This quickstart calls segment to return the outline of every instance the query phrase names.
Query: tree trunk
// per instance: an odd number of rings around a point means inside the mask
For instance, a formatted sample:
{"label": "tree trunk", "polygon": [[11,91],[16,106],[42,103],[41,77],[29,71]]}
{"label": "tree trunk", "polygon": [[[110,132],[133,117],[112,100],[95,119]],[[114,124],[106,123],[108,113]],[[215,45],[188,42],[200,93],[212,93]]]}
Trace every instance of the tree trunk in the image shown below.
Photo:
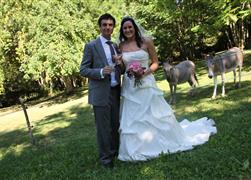
{"label": "tree trunk", "polygon": [[72,81],[70,77],[68,75],[67,77],[65,76],[63,77],[62,78],[65,88],[66,93],[71,93],[73,90],[74,89]]}
{"label": "tree trunk", "polygon": [[245,30],[244,24],[242,19],[240,19],[239,22],[239,46],[242,51],[244,49],[244,45],[245,39],[244,41],[245,36],[244,38]]}
{"label": "tree trunk", "polygon": [[24,112],[25,117],[28,130],[29,134],[29,136],[33,145],[37,144],[36,143],[35,139],[33,135],[32,129],[33,127],[30,122],[29,119],[28,114],[26,110],[27,107],[25,105],[23,101],[23,99],[19,98],[20,103],[22,108]]}
{"label": "tree trunk", "polygon": [[229,35],[229,33],[226,29],[225,31],[225,35],[226,34],[228,40],[227,40],[229,45],[227,45],[228,47],[228,49],[233,47],[233,45]]}
{"label": "tree trunk", "polygon": [[50,95],[53,95],[54,89],[53,88],[54,86],[52,78],[50,81]]}
{"label": "tree trunk", "polygon": [[38,81],[39,84],[41,88],[42,89],[46,91],[52,86],[48,83],[50,83],[50,79],[49,81],[46,75],[46,72],[42,72]]}

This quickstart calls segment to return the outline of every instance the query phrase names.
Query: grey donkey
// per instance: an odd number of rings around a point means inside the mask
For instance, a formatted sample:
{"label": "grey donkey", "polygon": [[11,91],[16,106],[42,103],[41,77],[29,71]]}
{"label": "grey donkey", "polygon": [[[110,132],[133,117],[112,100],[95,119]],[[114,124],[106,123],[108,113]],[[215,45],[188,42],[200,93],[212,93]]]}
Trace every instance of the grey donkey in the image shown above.
{"label": "grey donkey", "polygon": [[[243,54],[239,47],[234,47],[230,49],[216,54],[211,55],[205,54],[204,57],[206,61],[208,69],[208,77],[214,79],[214,89],[212,97],[213,100],[216,96],[217,88],[217,76],[219,75],[221,76],[222,84],[222,97],[226,96],[225,95],[225,73],[232,71],[233,71],[234,77],[234,84],[235,82],[237,88],[241,88],[241,71],[243,64]],[[236,71],[238,69],[238,74],[239,80],[237,84],[236,80]]]}
{"label": "grey donkey", "polygon": [[192,88],[190,91],[190,95],[193,95],[194,93],[194,89],[198,83],[198,80],[195,73],[195,65],[192,61],[188,60],[183,61],[173,67],[170,63],[172,62],[172,58],[168,58],[162,63],[166,79],[169,84],[171,96],[169,103],[171,104],[175,104],[176,102],[176,88],[178,84],[182,84],[183,83],[188,82]]}

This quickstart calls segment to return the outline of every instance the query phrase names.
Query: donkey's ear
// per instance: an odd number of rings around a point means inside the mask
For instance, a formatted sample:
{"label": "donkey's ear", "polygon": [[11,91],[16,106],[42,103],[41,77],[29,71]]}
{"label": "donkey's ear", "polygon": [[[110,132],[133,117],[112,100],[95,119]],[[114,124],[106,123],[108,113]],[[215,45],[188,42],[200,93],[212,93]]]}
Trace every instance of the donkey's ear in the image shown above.
{"label": "donkey's ear", "polygon": [[169,57],[165,60],[169,63],[172,63],[173,62],[173,58],[171,57]]}

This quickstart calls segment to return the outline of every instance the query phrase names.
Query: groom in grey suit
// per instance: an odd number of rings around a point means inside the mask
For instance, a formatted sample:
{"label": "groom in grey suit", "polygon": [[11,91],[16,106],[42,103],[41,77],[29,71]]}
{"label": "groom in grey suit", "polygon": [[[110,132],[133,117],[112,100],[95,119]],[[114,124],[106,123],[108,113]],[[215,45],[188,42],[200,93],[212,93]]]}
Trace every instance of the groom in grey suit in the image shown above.
{"label": "groom in grey suit", "polygon": [[80,68],[80,74],[85,77],[89,78],[89,92],[88,101],[93,107],[97,132],[97,138],[99,154],[99,158],[101,163],[104,167],[113,168],[113,158],[118,155],[119,141],[119,135],[118,131],[119,127],[119,122],[120,90],[121,92],[120,79],[121,74],[124,70],[124,66],[122,62],[121,57],[116,54],[117,46],[110,41],[116,21],[112,15],[105,13],[99,17],[98,22],[101,34],[98,38],[86,44],[84,50],[83,56]]}

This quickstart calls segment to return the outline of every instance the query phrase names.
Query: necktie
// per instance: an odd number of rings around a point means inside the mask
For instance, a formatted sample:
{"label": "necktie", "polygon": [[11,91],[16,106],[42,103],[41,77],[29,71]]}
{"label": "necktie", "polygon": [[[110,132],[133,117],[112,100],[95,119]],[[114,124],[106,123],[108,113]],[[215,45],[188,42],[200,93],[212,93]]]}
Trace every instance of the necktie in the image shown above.
{"label": "necktie", "polygon": [[[119,83],[120,85],[120,76],[121,72],[120,74],[120,69],[116,67],[118,66],[115,66],[115,78],[118,84]],[[113,55],[115,55],[115,53],[114,49],[112,45],[113,43],[110,41],[105,42],[108,44],[110,49],[111,53],[112,62],[115,63],[114,58],[113,60]]]}
{"label": "necktie", "polygon": [[108,44],[111,52],[111,57],[113,64],[114,62],[113,55],[115,55],[115,53],[114,49],[112,45],[113,43],[110,41],[105,42]]}

